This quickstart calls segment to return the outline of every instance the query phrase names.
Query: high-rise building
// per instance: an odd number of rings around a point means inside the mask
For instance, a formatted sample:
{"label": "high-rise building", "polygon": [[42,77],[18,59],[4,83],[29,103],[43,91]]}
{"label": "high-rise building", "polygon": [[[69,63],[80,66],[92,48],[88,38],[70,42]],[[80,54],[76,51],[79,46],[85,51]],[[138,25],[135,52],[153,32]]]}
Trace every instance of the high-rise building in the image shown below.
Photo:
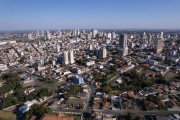
{"label": "high-rise building", "polygon": [[102,58],[106,58],[107,56],[107,51],[105,47],[104,47],[100,49],[99,52],[99,57]]}
{"label": "high-rise building", "polygon": [[78,28],[77,30],[77,35],[81,34],[80,33],[80,30]]}
{"label": "high-rise building", "polygon": [[148,42],[149,44],[152,40],[152,35],[150,35],[152,34],[148,35]]}
{"label": "high-rise building", "polygon": [[39,31],[37,30],[36,34],[36,38],[40,37],[39,36]]}
{"label": "high-rise building", "polygon": [[76,29],[73,29],[72,31],[72,35],[75,36],[77,35],[77,33]]}
{"label": "high-rise building", "polygon": [[93,54],[98,57],[99,57],[100,47],[98,45],[94,44],[93,50]]}
{"label": "high-rise building", "polygon": [[68,51],[64,51],[63,54],[63,58],[65,66],[66,65],[69,63],[68,58]]}
{"label": "high-rise building", "polygon": [[160,37],[161,38],[165,37],[162,35],[165,33],[161,32]]}
{"label": "high-rise building", "polygon": [[146,39],[147,36],[145,32],[142,34],[142,39]]}
{"label": "high-rise building", "polygon": [[51,39],[51,33],[48,31],[46,31],[46,33],[47,39]]}
{"label": "high-rise building", "polygon": [[41,36],[44,36],[44,32],[45,31],[41,30]]}
{"label": "high-rise building", "polygon": [[120,34],[119,40],[120,54],[120,56],[126,56],[128,53],[127,40],[127,35],[126,34],[122,34],[121,36]]}
{"label": "high-rise building", "polygon": [[53,60],[52,63],[53,66],[57,65],[56,64],[56,60]]}
{"label": "high-rise building", "polygon": [[28,34],[28,39],[31,40],[33,39],[31,38],[33,38],[31,33]]}
{"label": "high-rise building", "polygon": [[89,44],[89,49],[90,51],[93,50],[93,44]]}
{"label": "high-rise building", "polygon": [[115,39],[116,37],[116,33],[114,32],[116,31],[112,32],[112,38]]}
{"label": "high-rise building", "polygon": [[156,53],[160,53],[163,49],[163,47],[164,43],[163,38],[157,38],[156,37],[154,50]]}
{"label": "high-rise building", "polygon": [[70,50],[68,56],[69,54],[68,58],[69,56],[69,63],[72,64],[75,62],[74,59],[74,57],[73,50]]}
{"label": "high-rise building", "polygon": [[130,48],[134,48],[135,46],[134,42],[131,41],[129,44],[130,46]]}
{"label": "high-rise building", "polygon": [[108,33],[107,36],[107,38],[111,40],[111,33]]}
{"label": "high-rise building", "polygon": [[57,47],[57,53],[61,52],[60,51],[60,46],[59,45],[55,46]]}
{"label": "high-rise building", "polygon": [[83,30],[83,34],[87,33],[85,32],[87,31]]}
{"label": "high-rise building", "polygon": [[126,34],[122,34],[121,36],[120,34],[119,44],[120,48],[124,48],[127,47],[127,35]]}
{"label": "high-rise building", "polygon": [[95,38],[98,32],[96,29],[92,29],[93,38],[94,36]]}
{"label": "high-rise building", "polygon": [[62,33],[59,28],[58,33],[58,37],[61,37]]}

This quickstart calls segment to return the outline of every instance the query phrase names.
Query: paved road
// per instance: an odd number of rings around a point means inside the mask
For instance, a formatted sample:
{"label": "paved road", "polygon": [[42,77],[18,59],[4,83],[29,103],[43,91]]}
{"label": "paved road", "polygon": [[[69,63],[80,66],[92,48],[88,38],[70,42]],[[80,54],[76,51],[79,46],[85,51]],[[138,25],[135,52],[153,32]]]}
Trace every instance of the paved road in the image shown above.
{"label": "paved road", "polygon": [[[126,110],[128,111],[122,110],[118,111],[106,110],[95,110],[101,112],[104,114],[109,115],[119,116],[120,115],[127,115],[128,112],[140,114],[145,115],[164,115],[175,114],[179,114],[180,112],[180,111],[147,111],[133,110]],[[58,113],[60,112],[64,113],[68,113],[81,114],[87,112],[86,110],[73,110],[68,109],[64,110],[61,110],[53,111]]]}
{"label": "paved road", "polygon": [[85,111],[89,113],[91,113],[92,108],[91,107],[93,102],[92,98],[93,100],[96,89],[94,85],[88,84],[87,84],[90,90],[90,94],[88,99],[87,104]]}
{"label": "paved road", "polygon": [[126,115],[128,112],[141,114],[146,115],[152,115],[153,114],[158,115],[162,115],[175,114],[179,114],[180,112],[180,111],[148,111],[134,110],[129,110],[125,111],[125,110],[118,111],[104,110],[101,112],[104,114],[117,115],[115,116],[122,115]]}

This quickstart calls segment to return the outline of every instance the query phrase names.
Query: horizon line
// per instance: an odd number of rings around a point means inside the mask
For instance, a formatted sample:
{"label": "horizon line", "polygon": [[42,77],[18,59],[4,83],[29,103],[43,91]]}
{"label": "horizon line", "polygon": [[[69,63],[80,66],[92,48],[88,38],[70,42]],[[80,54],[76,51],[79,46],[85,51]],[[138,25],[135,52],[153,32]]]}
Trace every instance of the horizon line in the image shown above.
{"label": "horizon line", "polygon": [[0,30],[1,32],[6,31],[30,31],[45,30],[52,30],[50,31],[55,30],[61,30],[59,31],[64,30],[72,30],[76,29],[83,30],[90,30],[94,29],[99,30],[180,30],[180,28],[67,28],[59,29],[56,28],[52,29],[14,29],[4,30]]}

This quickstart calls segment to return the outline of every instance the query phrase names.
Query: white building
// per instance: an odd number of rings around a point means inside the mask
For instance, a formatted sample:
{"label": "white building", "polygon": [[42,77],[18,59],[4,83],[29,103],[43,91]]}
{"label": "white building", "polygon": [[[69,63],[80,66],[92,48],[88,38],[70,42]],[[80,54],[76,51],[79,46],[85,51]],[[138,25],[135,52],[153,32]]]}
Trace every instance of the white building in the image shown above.
{"label": "white building", "polygon": [[69,56],[69,63],[71,64],[75,63],[74,58],[73,50],[70,50],[68,56],[69,54],[68,58]]}
{"label": "white building", "polygon": [[56,60],[53,60],[52,63],[53,66],[57,65],[56,64]]}
{"label": "white building", "polygon": [[111,40],[111,35],[112,37],[111,33],[108,33],[107,36],[107,38]]}
{"label": "white building", "polygon": [[96,29],[93,29],[92,31],[93,37],[97,37],[96,36],[98,32]]}
{"label": "white building", "polygon": [[61,52],[60,51],[60,46],[59,45],[55,46],[57,47],[57,53]]}
{"label": "white building", "polygon": [[19,112],[24,113],[28,112],[31,106],[39,102],[36,100],[31,100],[33,101],[28,101],[24,103],[24,105],[19,108]]}
{"label": "white building", "polygon": [[112,32],[112,38],[115,39],[116,37],[116,33],[114,32],[116,31]]}
{"label": "white building", "polygon": [[93,44],[89,44],[89,50],[93,50]]}
{"label": "white building", "polygon": [[46,33],[47,33],[47,39],[51,39],[51,34],[48,30]]}
{"label": "white building", "polygon": [[33,39],[31,32],[29,35],[28,33],[28,39],[31,40]]}
{"label": "white building", "polygon": [[161,31],[160,38],[164,38],[164,33],[162,32]]}
{"label": "white building", "polygon": [[3,64],[0,64],[0,71],[4,71],[9,69],[8,68],[7,65]]}
{"label": "white building", "polygon": [[95,63],[95,61],[91,61],[93,60],[86,62],[86,65],[89,66],[96,64]]}
{"label": "white building", "polygon": [[134,42],[130,42],[129,44],[130,48],[134,48],[135,46]]}
{"label": "white building", "polygon": [[37,29],[36,35],[35,33],[36,36],[36,40],[39,36],[39,31]]}
{"label": "white building", "polygon": [[68,65],[67,64],[69,63],[68,58],[68,51],[64,51],[63,54],[64,64]]}

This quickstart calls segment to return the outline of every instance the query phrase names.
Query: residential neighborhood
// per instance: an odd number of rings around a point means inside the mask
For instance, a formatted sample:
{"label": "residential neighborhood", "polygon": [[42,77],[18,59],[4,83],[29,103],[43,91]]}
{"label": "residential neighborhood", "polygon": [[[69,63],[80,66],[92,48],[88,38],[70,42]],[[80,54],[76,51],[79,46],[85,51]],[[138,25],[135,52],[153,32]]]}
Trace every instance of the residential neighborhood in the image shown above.
{"label": "residential neighborhood", "polygon": [[27,119],[35,120],[36,119],[46,120],[53,119],[67,119],[71,120],[78,119],[91,119],[102,120],[126,119],[126,117],[136,116],[140,119],[162,119],[159,117],[165,117],[168,119],[174,118],[179,119],[180,105],[180,37],[179,32],[154,32],[148,31],[146,32],[101,30],[92,29],[88,31],[77,29],[71,30],[47,31],[39,30],[30,32],[14,33],[0,33],[0,108],[2,112],[13,112],[18,120]]}

